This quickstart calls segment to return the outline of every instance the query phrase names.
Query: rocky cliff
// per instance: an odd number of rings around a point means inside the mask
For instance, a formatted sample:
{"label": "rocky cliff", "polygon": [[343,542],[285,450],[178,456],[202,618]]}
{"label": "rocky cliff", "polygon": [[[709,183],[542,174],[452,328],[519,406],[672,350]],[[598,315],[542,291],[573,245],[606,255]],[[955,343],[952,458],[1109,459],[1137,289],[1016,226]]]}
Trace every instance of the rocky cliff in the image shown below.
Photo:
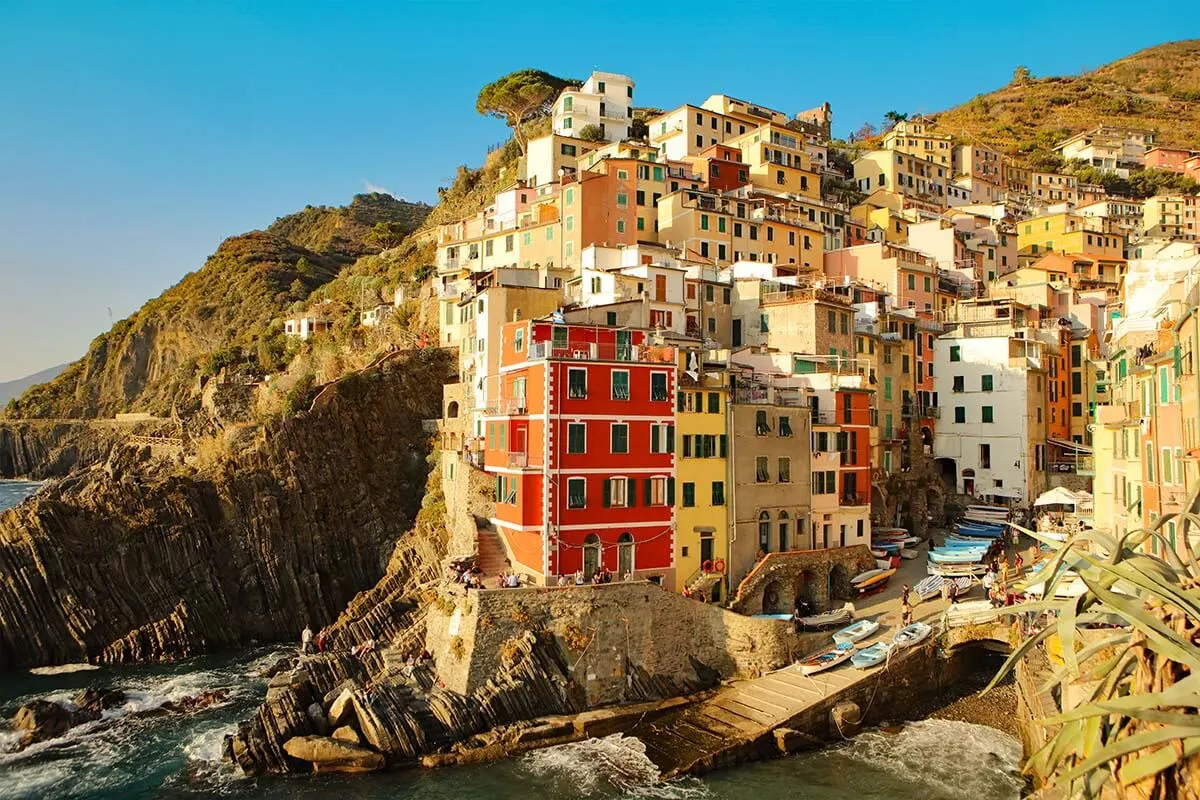
{"label": "rocky cliff", "polygon": [[74,471],[105,462],[115,447],[128,441],[131,435],[173,435],[170,424],[162,421],[151,421],[126,424],[110,421],[70,420],[66,421],[30,420],[28,421],[0,422],[0,478],[26,478],[38,480],[65,476]]}
{"label": "rocky cliff", "polygon": [[182,657],[215,648],[296,637],[306,623],[316,628],[332,621],[356,594],[379,581],[396,540],[413,525],[428,472],[429,439],[420,420],[438,416],[442,385],[452,374],[450,355],[437,349],[406,352],[374,369],[339,381],[320,408],[266,424],[254,443],[202,470],[162,465],[146,470],[129,448],[118,449],[106,463],[56,483],[25,504],[0,515],[0,668],[78,661],[122,662]]}

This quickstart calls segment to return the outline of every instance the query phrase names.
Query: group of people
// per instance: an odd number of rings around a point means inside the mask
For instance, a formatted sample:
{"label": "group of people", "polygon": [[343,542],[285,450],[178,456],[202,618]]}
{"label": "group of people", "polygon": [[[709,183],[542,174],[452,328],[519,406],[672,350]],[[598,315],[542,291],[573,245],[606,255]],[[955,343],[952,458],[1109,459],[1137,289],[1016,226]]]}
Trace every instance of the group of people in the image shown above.
{"label": "group of people", "polygon": [[[559,578],[557,583],[559,587],[588,585],[589,581],[593,585],[609,584],[615,581],[615,574],[605,566],[600,566],[590,576],[586,574],[583,569],[579,569],[572,575],[562,574]],[[620,578],[624,581],[632,581],[632,572],[627,572]]]}
{"label": "group of people", "polygon": [[1013,605],[1018,599],[1019,595],[1011,590],[1010,581],[1018,579],[1022,574],[1024,567],[1024,560],[1021,554],[1017,553],[1011,567],[1006,555],[993,558],[988,564],[988,568],[982,580],[988,598],[995,607]]}
{"label": "group of people", "polygon": [[323,628],[314,636],[312,629],[306,625],[301,634],[301,641],[300,650],[301,654],[321,653],[325,652],[328,636],[328,628]]}
{"label": "group of people", "polygon": [[511,570],[507,570],[500,573],[497,579],[497,588],[519,588],[521,584],[521,579],[519,574]]}

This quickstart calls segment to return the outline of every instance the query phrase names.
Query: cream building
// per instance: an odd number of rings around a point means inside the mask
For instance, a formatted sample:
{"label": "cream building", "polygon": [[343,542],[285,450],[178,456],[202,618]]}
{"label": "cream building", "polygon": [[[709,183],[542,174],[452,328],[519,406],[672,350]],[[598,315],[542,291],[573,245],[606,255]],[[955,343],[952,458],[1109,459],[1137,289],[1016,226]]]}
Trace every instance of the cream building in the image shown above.
{"label": "cream building", "polygon": [[593,72],[580,89],[565,89],[559,96],[554,105],[552,129],[554,133],[563,136],[578,136],[583,128],[593,124],[599,128],[604,139],[610,141],[630,137],[633,118],[634,80],[626,75],[604,72]]}

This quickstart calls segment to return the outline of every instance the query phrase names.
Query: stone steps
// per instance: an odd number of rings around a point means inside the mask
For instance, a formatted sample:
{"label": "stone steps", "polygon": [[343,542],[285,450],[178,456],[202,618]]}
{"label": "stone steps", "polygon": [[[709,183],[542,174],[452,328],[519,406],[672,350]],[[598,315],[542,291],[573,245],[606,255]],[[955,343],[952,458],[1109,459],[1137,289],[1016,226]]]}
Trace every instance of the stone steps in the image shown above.
{"label": "stone steps", "polygon": [[476,564],[482,572],[485,579],[495,577],[510,568],[505,550],[497,532],[478,528],[476,536]]}

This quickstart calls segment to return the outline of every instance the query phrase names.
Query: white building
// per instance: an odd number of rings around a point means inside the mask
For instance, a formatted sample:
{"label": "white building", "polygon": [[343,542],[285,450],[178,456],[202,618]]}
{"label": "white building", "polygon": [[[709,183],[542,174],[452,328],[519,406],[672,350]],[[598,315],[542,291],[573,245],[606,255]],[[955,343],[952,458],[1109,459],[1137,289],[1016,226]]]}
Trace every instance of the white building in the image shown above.
{"label": "white building", "polygon": [[633,118],[633,105],[634,81],[626,75],[594,71],[580,89],[564,89],[555,102],[553,113],[553,133],[563,136],[577,137],[582,129],[590,125],[598,126],[606,142],[630,137]]}
{"label": "white building", "polygon": [[961,328],[941,336],[935,351],[935,391],[941,411],[934,442],[934,454],[946,478],[952,468],[956,492],[1003,502],[1029,503],[1045,486],[1045,423],[1042,397],[1045,385],[1044,359],[1045,343],[1011,335],[1007,325],[997,324],[995,334],[979,329],[966,336]]}
{"label": "white building", "polygon": [[320,314],[310,312],[284,320],[284,336],[295,337],[306,341],[318,333],[330,330],[333,323],[326,317]]}

